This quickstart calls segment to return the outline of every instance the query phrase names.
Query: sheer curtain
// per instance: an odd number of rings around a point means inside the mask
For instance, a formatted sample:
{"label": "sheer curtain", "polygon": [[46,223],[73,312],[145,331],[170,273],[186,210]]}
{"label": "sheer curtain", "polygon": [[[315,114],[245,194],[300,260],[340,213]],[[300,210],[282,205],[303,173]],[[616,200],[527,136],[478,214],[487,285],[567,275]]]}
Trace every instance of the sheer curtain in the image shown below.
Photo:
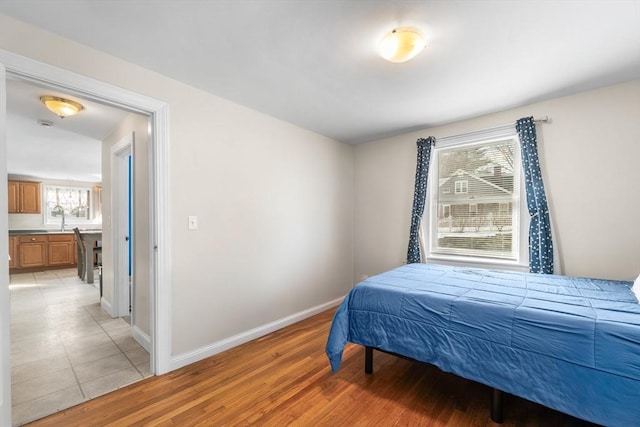
{"label": "sheer curtain", "polygon": [[529,266],[530,272],[536,273],[553,274],[554,268],[554,254],[549,213],[539,162],[535,124],[533,117],[527,117],[517,120],[516,127],[521,143],[521,150],[522,164],[525,180],[527,205],[530,217],[529,240]]}
{"label": "sheer curtain", "polygon": [[417,161],[415,182],[414,197],[412,212],[407,259],[407,263],[417,263],[421,262],[420,240],[420,224],[424,212],[427,190],[428,173],[432,146],[435,142],[435,138],[431,136],[427,138],[421,138],[417,140]]}

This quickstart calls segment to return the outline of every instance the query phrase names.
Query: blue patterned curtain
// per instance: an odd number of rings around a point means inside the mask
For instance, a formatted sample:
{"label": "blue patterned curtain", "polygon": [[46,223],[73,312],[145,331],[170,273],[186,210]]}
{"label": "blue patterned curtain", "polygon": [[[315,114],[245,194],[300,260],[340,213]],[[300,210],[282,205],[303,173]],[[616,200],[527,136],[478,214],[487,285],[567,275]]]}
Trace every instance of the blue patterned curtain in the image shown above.
{"label": "blue patterned curtain", "polygon": [[521,153],[523,170],[525,178],[527,205],[530,216],[529,243],[529,255],[530,273],[553,274],[553,247],[548,207],[539,162],[535,124],[533,117],[528,117],[517,120],[516,127],[521,143]]}
{"label": "blue patterned curtain", "polygon": [[412,213],[407,259],[408,264],[421,262],[419,235],[420,223],[424,212],[427,189],[427,182],[431,151],[431,147],[436,142],[434,137],[422,138],[417,140],[417,161],[415,182],[414,199]]}

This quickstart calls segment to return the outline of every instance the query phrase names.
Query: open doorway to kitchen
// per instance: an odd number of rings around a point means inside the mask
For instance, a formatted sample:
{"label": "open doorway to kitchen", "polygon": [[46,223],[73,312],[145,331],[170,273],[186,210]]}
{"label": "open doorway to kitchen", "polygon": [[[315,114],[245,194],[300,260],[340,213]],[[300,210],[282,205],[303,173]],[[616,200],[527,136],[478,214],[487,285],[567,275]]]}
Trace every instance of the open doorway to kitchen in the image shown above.
{"label": "open doorway to kitchen", "polygon": [[[0,63],[5,64],[9,78],[21,79],[39,87],[63,91],[68,91],[69,95],[121,108],[130,113],[141,113],[146,119],[144,130],[149,136],[149,171],[148,214],[143,220],[148,227],[148,235],[146,248],[148,259],[146,264],[149,289],[148,327],[146,335],[151,356],[148,374],[166,372],[169,368],[169,336],[167,332],[154,333],[168,323],[167,310],[156,310],[155,303],[159,302],[161,307],[167,307],[167,299],[169,295],[166,291],[167,268],[158,268],[157,259],[166,257],[163,251],[158,249],[158,242],[166,242],[165,210],[158,212],[157,207],[166,197],[166,182],[156,180],[157,172],[167,166],[164,154],[166,143],[166,104],[91,80],[79,75],[5,52],[0,51]],[[79,280],[76,269],[57,270],[46,279],[45,274],[29,273],[21,277],[12,277],[12,284],[28,289],[27,281],[39,287],[44,280],[59,292],[67,283]],[[22,387],[16,384],[6,385],[10,378],[5,362],[10,360],[8,346],[2,346],[2,391],[4,396],[1,409],[3,424],[12,410],[4,404],[24,398],[22,391],[33,387]],[[109,316],[103,319],[97,310],[105,307],[96,302],[94,309],[85,309],[86,314],[97,322],[97,326],[85,325],[85,329],[101,328],[104,333],[114,325],[100,325],[101,320],[114,320]],[[95,287],[85,284],[81,287],[87,291],[87,295],[81,294],[72,299],[84,302],[91,297],[90,293]],[[0,134],[5,132],[5,111],[0,108]],[[3,322],[1,331],[4,343],[9,335],[8,322]],[[80,351],[69,350],[64,342],[61,347],[66,355],[79,355]],[[95,366],[86,366],[83,374],[96,375]],[[109,232],[104,230],[103,247],[109,246]],[[74,319],[71,311],[61,311],[66,320]],[[7,223],[7,212],[0,212],[0,221]],[[105,294],[110,292],[108,283],[111,278],[103,277],[106,281]],[[8,173],[2,168],[0,178],[6,179]],[[103,263],[108,263],[108,249],[103,256]],[[2,305],[4,319],[9,305]],[[52,378],[47,384],[63,382]],[[36,376],[37,369],[26,369]],[[2,270],[2,282],[6,276],[6,270]],[[1,138],[2,152],[6,142]],[[69,297],[62,297],[59,301],[67,301]],[[11,306],[17,308],[21,305],[17,302]],[[103,205],[105,213],[110,208]],[[48,300],[56,300],[52,294]],[[22,308],[26,309],[29,303],[25,303]],[[109,302],[109,296],[103,300]],[[51,364],[45,370],[55,366]],[[156,328],[157,322],[162,327]],[[76,372],[71,364],[71,371]],[[91,395],[88,391],[84,397]],[[12,341],[16,341],[12,333]]]}
{"label": "open doorway to kitchen", "polygon": [[[145,346],[134,339],[129,307],[136,304],[129,299],[129,246],[120,247],[110,236],[109,226],[104,230],[101,247],[106,253],[113,246],[113,261],[106,257],[78,255],[93,250],[94,241],[88,238],[102,232],[102,220],[117,226],[110,233],[124,234],[129,241],[130,199],[135,182],[129,174],[134,141],[129,137],[121,165],[110,166],[112,146],[118,145],[122,133],[132,134],[132,127],[148,129],[148,117],[137,113],[118,111],[49,87],[34,85],[19,79],[8,79],[7,84],[7,167],[9,179],[17,177],[39,185],[41,213],[9,213],[9,233],[18,239],[13,267],[10,271],[12,382],[12,424],[19,425],[93,398],[151,375],[149,348],[150,331],[139,325]],[[39,101],[41,94],[52,93],[57,97],[72,98],[85,107],[76,117],[53,118]],[[82,120],[93,120],[91,129],[94,133],[103,121],[107,123],[100,134],[84,132]],[[80,229],[80,250],[76,251],[72,242],[74,226]],[[139,193],[148,195],[147,182],[139,183]],[[121,192],[116,185],[105,185],[104,179],[123,183]],[[49,121],[43,137],[38,121]],[[82,269],[68,267],[74,256]],[[122,271],[123,289],[117,279]],[[30,134],[30,126],[36,127],[36,135]],[[115,203],[100,203],[103,197]],[[47,146],[37,145],[45,139]],[[149,320],[142,322],[148,328]],[[59,256],[66,251],[67,257]]]}

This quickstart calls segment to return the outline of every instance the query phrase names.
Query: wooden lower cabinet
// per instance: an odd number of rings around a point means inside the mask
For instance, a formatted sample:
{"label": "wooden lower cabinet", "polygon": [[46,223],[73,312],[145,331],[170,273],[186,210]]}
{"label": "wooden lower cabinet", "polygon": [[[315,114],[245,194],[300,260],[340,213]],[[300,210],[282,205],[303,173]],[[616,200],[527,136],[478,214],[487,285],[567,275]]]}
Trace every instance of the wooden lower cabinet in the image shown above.
{"label": "wooden lower cabinet", "polygon": [[19,262],[19,268],[25,268],[44,267],[47,263],[47,236],[43,235],[35,235],[31,236],[20,236],[18,250],[19,256],[18,258]]}
{"label": "wooden lower cabinet", "polygon": [[75,236],[71,234],[52,234],[46,235],[18,235],[9,237],[11,260],[9,266],[11,272],[19,272],[22,270],[41,270],[76,266],[76,249]]}
{"label": "wooden lower cabinet", "polygon": [[9,268],[15,268],[18,264],[18,237],[16,236],[9,236]]}
{"label": "wooden lower cabinet", "polygon": [[52,235],[48,237],[48,266],[71,266],[75,264],[75,239],[73,235]]}

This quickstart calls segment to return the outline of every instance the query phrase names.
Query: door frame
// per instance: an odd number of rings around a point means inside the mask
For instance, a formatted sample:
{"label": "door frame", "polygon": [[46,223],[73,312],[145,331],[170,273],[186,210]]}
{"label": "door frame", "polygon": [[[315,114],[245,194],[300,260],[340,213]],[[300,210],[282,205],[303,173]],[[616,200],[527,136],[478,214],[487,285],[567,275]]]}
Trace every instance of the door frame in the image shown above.
{"label": "door frame", "polygon": [[[112,257],[114,269],[113,274],[114,280],[112,304],[115,316],[119,317],[131,315],[131,325],[134,326],[134,309],[129,287],[129,272],[123,265],[129,262],[122,258],[128,256],[128,243],[121,238],[125,235],[132,240],[133,228],[129,234],[128,227],[128,221],[129,209],[131,209],[131,215],[134,215],[133,208],[130,204],[128,187],[129,183],[129,173],[133,173],[133,169],[129,170],[128,156],[134,157],[134,133],[130,132],[111,148],[111,176],[112,246],[113,252]],[[132,270],[131,281],[135,277]],[[135,289],[135,284],[131,283],[132,288]],[[135,270],[135,260],[132,267]]]}
{"label": "door frame", "polygon": [[[149,193],[151,212],[149,220],[151,264],[150,268],[151,288],[151,370],[156,376],[171,371],[171,299],[170,284],[171,272],[169,196],[169,105],[165,102],[96,80],[89,77],[0,49],[0,77],[6,85],[6,77],[18,78],[37,85],[60,90],[117,108],[148,115],[150,119],[150,173],[151,183]],[[3,303],[0,319],[0,337],[2,341],[0,392],[0,423],[11,419],[10,356],[10,346],[5,345],[9,338],[9,315]],[[0,98],[0,153],[6,153],[6,102],[2,102],[5,90]],[[8,214],[6,208],[6,188],[0,194],[0,224],[8,225]],[[0,286],[8,291],[8,266],[3,262],[0,272]],[[0,256],[7,252],[8,236],[0,236]],[[0,182],[7,182],[6,162],[0,168]],[[6,69],[6,76],[1,72],[2,66]]]}
{"label": "door frame", "polygon": [[[10,332],[10,301],[8,264],[3,257],[8,256],[8,233],[0,233],[0,282],[0,346],[1,350],[0,355],[0,425],[7,426],[12,424],[11,415],[11,367]],[[6,76],[5,67],[0,59],[0,158],[6,159],[7,148],[6,139]],[[8,187],[3,183],[7,181],[7,160],[0,162],[0,219],[1,229],[8,230]]]}

